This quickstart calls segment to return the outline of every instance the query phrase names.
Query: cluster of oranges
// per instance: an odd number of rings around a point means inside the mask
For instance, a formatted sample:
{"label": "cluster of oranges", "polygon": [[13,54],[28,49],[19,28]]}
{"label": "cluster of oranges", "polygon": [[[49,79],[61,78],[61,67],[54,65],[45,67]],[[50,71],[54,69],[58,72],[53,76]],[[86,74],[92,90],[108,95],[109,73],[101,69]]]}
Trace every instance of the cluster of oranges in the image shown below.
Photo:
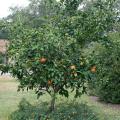
{"label": "cluster of oranges", "polygon": [[76,78],[77,76],[77,72],[75,72],[76,68],[76,66],[75,65],[71,65],[70,68],[70,69],[74,71],[72,73]]}
{"label": "cluster of oranges", "polygon": [[[95,65],[91,67],[90,70],[92,73],[95,73],[97,69],[97,67]],[[71,65],[70,68],[72,70],[76,70],[76,66],[75,65]],[[75,77],[76,75],[77,77],[77,73],[75,72],[73,72]]]}
{"label": "cluster of oranges", "polygon": [[[47,58],[43,57],[39,59],[39,61],[41,64],[45,64],[47,62]],[[51,86],[53,82],[52,80],[48,80],[47,83],[50,87]]]}
{"label": "cluster of oranges", "polygon": [[[73,70],[72,74],[76,77],[77,77],[77,73],[75,72],[76,68],[76,66],[75,65],[71,65],[70,68],[72,70]],[[41,64],[45,64],[47,62],[47,58],[43,57],[39,59],[39,61]],[[93,74],[94,73],[96,72],[96,66],[95,65],[91,67],[90,70]],[[53,83],[53,81],[52,80],[48,80],[47,83],[50,87]],[[82,63],[82,65],[83,65],[83,64]]]}

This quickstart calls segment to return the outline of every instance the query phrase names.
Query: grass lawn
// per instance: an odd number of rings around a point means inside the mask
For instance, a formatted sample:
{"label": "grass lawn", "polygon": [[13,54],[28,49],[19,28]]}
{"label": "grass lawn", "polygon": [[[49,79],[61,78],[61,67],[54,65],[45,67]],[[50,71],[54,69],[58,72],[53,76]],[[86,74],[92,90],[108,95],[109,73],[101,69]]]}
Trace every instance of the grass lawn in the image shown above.
{"label": "grass lawn", "polygon": [[[40,99],[36,99],[36,95],[31,91],[27,92],[26,91],[22,92],[17,92],[17,88],[18,82],[13,79],[14,78],[6,77],[0,77],[0,120],[8,120],[8,116],[14,111],[16,110],[18,105],[22,98],[24,98],[32,104],[34,104],[34,105],[38,103],[44,102],[46,101],[47,103],[50,99],[51,98],[47,95],[42,96]],[[95,113],[97,113],[100,120],[120,120],[120,105],[114,105],[102,103],[97,101],[95,97],[90,97],[86,95],[84,95],[80,98],[76,99],[79,103],[85,103],[92,108]],[[66,102],[74,100],[72,95],[69,99],[62,97],[59,96],[57,100],[59,102]]]}

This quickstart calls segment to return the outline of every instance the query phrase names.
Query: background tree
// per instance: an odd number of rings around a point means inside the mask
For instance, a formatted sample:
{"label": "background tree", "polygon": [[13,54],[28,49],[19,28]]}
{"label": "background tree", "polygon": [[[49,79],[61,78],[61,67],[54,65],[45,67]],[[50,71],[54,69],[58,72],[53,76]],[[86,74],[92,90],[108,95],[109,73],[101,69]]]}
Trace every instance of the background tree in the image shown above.
{"label": "background tree", "polygon": [[6,24],[5,20],[0,20],[0,39],[8,39],[9,35],[8,36],[9,33],[6,27]]}
{"label": "background tree", "polygon": [[89,68],[90,70],[92,66],[96,66],[96,68],[95,72],[90,73],[89,87],[90,91],[89,89],[90,94],[99,96],[100,99],[105,101],[108,102],[115,103],[119,103],[120,101],[120,96],[119,92],[120,88],[119,83],[118,85],[120,75],[119,72],[119,67],[120,63],[119,59],[120,59],[119,53],[120,49],[120,36],[119,32],[111,32],[113,33],[109,33],[109,38],[110,42],[106,44],[108,45],[107,46],[103,44],[97,43],[99,42],[94,42],[89,45],[89,47],[85,48],[83,53],[87,58],[89,61]]}

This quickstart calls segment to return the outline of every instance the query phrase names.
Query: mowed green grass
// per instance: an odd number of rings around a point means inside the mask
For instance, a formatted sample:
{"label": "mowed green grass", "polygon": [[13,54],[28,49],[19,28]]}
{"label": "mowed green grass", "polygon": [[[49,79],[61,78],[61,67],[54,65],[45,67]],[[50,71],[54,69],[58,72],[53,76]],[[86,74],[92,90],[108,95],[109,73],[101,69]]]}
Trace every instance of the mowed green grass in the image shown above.
{"label": "mowed green grass", "polygon": [[18,84],[15,79],[7,77],[8,78],[2,77],[0,77],[0,120],[8,120],[8,117],[11,113],[12,112],[16,110],[19,103],[22,98],[25,98],[30,101],[34,103],[34,102],[38,101],[34,98],[36,98],[34,94],[31,92],[17,92],[17,88]]}
{"label": "mowed green grass", "polygon": [[[49,102],[50,98],[48,95],[43,95],[45,96],[40,97],[40,99],[37,99],[35,93],[34,95],[34,91],[30,91],[28,92],[26,91],[22,92],[17,92],[17,89],[18,83],[15,79],[8,77],[0,77],[0,120],[8,120],[8,116],[14,111],[18,108],[19,102],[24,98],[32,104],[35,105],[42,102]],[[120,105],[113,105],[109,104],[101,103],[86,95],[84,95],[80,98],[76,99],[77,102],[81,103],[85,103],[92,108],[95,113],[97,113],[97,114],[100,119],[101,120],[120,120]],[[63,102],[72,102],[72,101],[74,98],[72,94],[69,98],[69,99],[62,97],[58,96],[57,101],[58,103]]]}

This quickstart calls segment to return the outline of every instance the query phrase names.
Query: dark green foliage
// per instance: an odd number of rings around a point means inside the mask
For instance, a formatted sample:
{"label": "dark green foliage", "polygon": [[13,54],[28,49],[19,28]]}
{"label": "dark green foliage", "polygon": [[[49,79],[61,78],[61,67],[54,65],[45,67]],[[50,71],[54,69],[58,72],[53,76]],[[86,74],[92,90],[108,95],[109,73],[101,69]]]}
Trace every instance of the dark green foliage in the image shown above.
{"label": "dark green foliage", "polygon": [[120,74],[118,77],[117,75],[115,79],[115,74],[114,77],[109,79],[109,81],[105,83],[103,83],[100,87],[98,94],[100,97],[100,99],[105,101],[109,103],[118,103],[119,105],[120,101],[120,83],[119,85],[120,81]]}
{"label": "dark green foliage", "polygon": [[102,61],[104,62],[101,64],[101,68],[99,70],[101,79],[104,79],[101,82],[99,91],[98,95],[99,95],[101,99],[107,102],[116,103],[120,103],[120,83],[119,85],[120,81],[120,48],[119,44],[115,45],[112,45],[111,48],[108,48],[106,53],[103,53],[102,56],[105,57]]}
{"label": "dark green foliage", "polygon": [[97,49],[93,51],[95,52],[91,54],[91,61],[90,60],[91,65],[94,64],[96,65],[97,69],[96,73],[90,73],[90,77],[91,79],[89,81],[90,88],[95,92],[93,93],[100,97],[100,99],[106,101],[106,102],[115,103],[120,103],[120,71],[120,46],[119,41],[116,45],[116,42],[112,42],[112,44],[111,44],[105,48],[104,46],[101,46],[101,48],[97,48]]}
{"label": "dark green foliage", "polygon": [[10,119],[11,120],[98,120],[97,116],[87,105],[83,104],[79,104],[75,102],[73,103],[66,103],[68,104],[61,103],[56,107],[60,109],[56,109],[55,112],[49,113],[47,110],[47,103],[43,103],[39,105],[35,106],[33,106],[28,102],[24,99],[20,102],[19,107],[19,109],[11,114]]}
{"label": "dark green foliage", "polygon": [[9,35],[9,32],[6,27],[6,23],[5,20],[0,20],[0,39],[8,39]]}

